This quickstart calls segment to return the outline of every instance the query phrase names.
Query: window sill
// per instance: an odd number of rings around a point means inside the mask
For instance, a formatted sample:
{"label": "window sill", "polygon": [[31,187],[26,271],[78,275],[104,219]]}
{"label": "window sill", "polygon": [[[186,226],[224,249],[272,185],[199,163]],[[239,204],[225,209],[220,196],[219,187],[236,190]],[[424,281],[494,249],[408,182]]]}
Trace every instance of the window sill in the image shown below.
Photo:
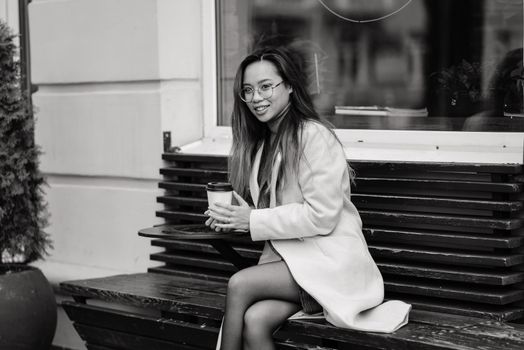
{"label": "window sill", "polygon": [[[347,160],[386,161],[449,162],[494,164],[523,164],[523,147],[524,133],[466,132],[418,131],[351,130],[344,130],[338,129],[337,133],[344,146]],[[190,144],[181,147],[181,153],[188,154],[220,155],[228,156],[232,141],[230,129],[222,127],[220,132]]]}

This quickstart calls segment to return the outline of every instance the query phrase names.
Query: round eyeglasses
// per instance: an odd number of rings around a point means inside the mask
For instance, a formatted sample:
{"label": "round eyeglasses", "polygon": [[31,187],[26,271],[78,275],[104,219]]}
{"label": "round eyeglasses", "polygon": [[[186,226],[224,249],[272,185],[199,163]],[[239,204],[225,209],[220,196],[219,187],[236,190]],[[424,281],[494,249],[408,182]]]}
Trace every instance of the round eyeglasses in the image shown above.
{"label": "round eyeglasses", "polygon": [[282,81],[275,85],[267,83],[260,85],[258,88],[254,89],[251,87],[245,87],[241,90],[239,95],[242,101],[248,103],[252,102],[256,91],[263,99],[267,99],[271,98],[273,94],[273,90],[283,83]]}

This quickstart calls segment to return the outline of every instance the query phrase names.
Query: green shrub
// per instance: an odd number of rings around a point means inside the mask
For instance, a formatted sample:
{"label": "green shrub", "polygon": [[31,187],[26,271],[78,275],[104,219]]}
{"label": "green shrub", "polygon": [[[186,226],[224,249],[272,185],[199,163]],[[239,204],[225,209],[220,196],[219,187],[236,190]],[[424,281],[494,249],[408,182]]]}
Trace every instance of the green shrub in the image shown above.
{"label": "green shrub", "polygon": [[47,224],[47,211],[44,199],[43,186],[46,182],[38,169],[38,157],[40,153],[34,141],[34,121],[30,99],[21,88],[20,63],[15,59],[17,52],[17,48],[13,41],[15,37],[5,23],[0,22],[0,264],[14,261],[27,263],[43,257],[51,246],[49,235],[42,230]]}

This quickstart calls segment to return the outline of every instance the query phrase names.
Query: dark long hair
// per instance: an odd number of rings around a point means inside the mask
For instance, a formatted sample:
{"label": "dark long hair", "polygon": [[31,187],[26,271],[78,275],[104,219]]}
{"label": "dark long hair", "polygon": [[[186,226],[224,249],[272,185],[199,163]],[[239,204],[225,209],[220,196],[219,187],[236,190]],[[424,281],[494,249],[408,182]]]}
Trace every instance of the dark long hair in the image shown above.
{"label": "dark long hair", "polygon": [[234,189],[244,198],[249,198],[249,176],[257,149],[263,141],[269,140],[270,131],[267,124],[259,121],[251,112],[246,104],[239,97],[243,82],[243,78],[246,67],[255,62],[264,60],[273,63],[285,84],[293,89],[290,95],[290,105],[279,126],[277,134],[273,143],[276,148],[276,152],[271,152],[273,158],[280,151],[282,158],[282,165],[277,179],[270,179],[279,183],[285,170],[296,169],[301,155],[300,143],[303,127],[306,121],[314,121],[326,126],[331,131],[331,125],[321,119],[315,110],[310,96],[306,88],[308,84],[301,68],[301,59],[298,55],[283,47],[267,47],[256,50],[245,58],[238,67],[234,83],[234,102],[232,116],[232,121],[233,144],[228,166],[230,179]]}

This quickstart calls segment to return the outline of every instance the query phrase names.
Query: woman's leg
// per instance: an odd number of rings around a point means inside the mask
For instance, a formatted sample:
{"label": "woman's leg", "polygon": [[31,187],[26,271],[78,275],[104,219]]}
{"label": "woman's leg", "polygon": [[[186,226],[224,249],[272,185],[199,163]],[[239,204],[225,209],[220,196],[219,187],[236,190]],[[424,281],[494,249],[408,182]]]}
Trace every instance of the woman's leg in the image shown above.
{"label": "woman's leg", "polygon": [[221,346],[221,350],[238,350],[242,349],[242,337],[244,322],[244,316],[247,309],[256,302],[265,299],[278,299],[299,304],[299,287],[294,280],[286,265],[283,261],[269,263],[253,266],[240,271],[233,275],[230,279],[228,285]]}
{"label": "woman's leg", "polygon": [[244,350],[274,350],[275,348],[272,335],[277,328],[289,317],[301,309],[301,306],[297,303],[274,299],[268,299],[257,302],[248,308],[244,316],[244,325],[243,338]]}

